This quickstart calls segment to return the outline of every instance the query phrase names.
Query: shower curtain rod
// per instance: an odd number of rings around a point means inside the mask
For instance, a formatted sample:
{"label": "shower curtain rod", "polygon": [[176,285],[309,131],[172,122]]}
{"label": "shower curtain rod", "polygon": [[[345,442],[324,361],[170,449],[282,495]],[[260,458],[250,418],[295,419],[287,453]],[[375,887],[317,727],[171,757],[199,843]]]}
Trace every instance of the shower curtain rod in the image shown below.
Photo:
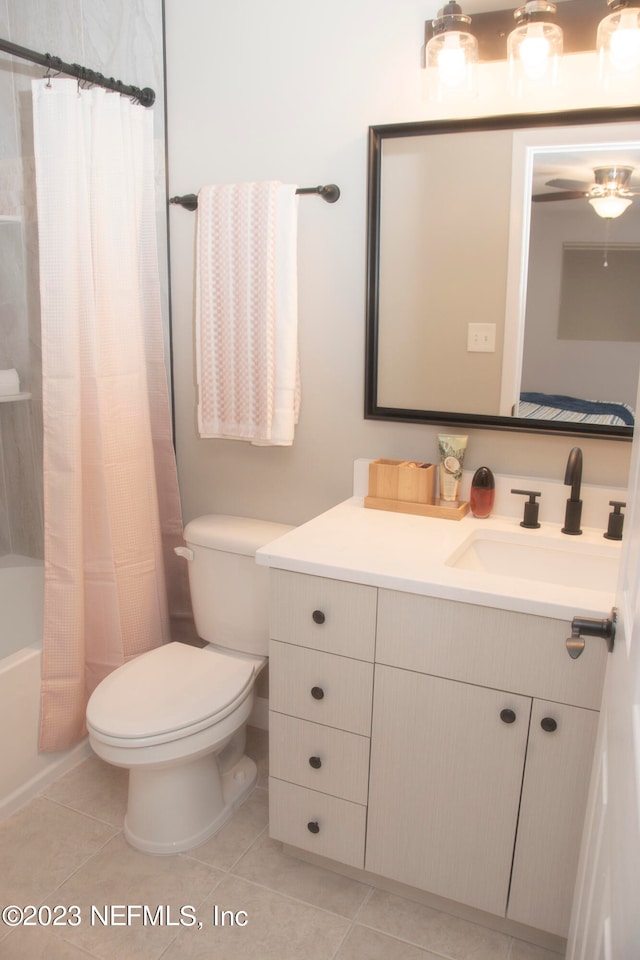
{"label": "shower curtain rod", "polygon": [[[335,184],[327,184],[314,187],[300,188],[296,189],[296,194],[313,194],[321,196],[327,203],[334,203],[340,198],[340,188]],[[175,196],[169,199],[169,203],[179,205],[190,211],[195,211],[198,206],[198,196],[194,193],[181,196]]]}
{"label": "shower curtain rod", "polygon": [[132,97],[145,107],[151,107],[155,101],[155,93],[153,89],[147,87],[143,89],[135,86],[127,85],[113,78],[106,78],[102,74],[76,64],[65,63],[59,57],[35,52],[0,38],[0,51],[4,52],[46,67],[51,70],[71,76],[83,81],[117,92],[125,96]]}

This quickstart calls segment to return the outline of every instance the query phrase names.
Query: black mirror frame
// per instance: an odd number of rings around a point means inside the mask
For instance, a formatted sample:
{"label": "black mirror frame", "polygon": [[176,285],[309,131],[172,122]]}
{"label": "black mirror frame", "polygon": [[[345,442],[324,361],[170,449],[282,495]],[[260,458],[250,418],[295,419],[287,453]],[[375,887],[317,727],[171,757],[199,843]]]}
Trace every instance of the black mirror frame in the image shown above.
{"label": "black mirror frame", "polygon": [[610,123],[640,122],[640,106],[575,110],[541,114],[509,114],[449,120],[424,121],[370,126],[368,145],[367,237],[366,335],[365,342],[365,419],[424,424],[435,424],[457,428],[476,428],[624,440],[632,440],[634,427],[597,425],[565,421],[521,420],[509,417],[387,407],[379,406],[377,397],[378,355],[380,220],[380,199],[382,164],[382,144],[385,139],[423,135],[541,127],[568,126]]}

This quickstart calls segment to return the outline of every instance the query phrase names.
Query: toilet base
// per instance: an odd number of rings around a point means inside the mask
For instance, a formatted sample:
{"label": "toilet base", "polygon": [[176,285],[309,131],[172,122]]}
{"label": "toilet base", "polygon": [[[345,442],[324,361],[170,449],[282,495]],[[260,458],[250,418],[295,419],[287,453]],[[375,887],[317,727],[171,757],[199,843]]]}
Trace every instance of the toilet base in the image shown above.
{"label": "toilet base", "polygon": [[129,774],[129,801],[124,823],[124,837],[135,848],[147,854],[168,855],[183,852],[203,843],[217,833],[252,791],[257,779],[257,769],[253,760],[244,755],[229,769],[221,775],[216,754],[208,753],[185,765],[154,768],[131,768]]}

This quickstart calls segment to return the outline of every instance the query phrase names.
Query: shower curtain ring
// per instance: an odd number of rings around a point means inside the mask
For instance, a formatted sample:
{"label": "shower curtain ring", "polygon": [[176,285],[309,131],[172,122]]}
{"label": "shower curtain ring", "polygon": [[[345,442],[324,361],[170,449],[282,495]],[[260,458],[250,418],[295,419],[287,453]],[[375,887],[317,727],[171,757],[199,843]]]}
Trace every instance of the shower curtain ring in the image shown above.
{"label": "shower curtain ring", "polygon": [[[58,64],[62,63],[59,57],[54,57],[46,52],[45,57],[47,61],[47,68],[45,76],[46,84],[47,88],[51,88],[51,79],[59,76],[61,71],[58,68]],[[54,75],[51,71],[55,71]]]}

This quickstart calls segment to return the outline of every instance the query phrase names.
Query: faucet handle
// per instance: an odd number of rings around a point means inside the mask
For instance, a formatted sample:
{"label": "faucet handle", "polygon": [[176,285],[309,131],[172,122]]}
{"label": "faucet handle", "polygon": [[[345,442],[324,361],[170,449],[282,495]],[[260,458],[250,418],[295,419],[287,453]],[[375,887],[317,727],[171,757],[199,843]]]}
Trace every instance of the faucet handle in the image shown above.
{"label": "faucet handle", "polygon": [[535,499],[541,496],[541,492],[535,491],[516,489],[512,489],[511,493],[529,497],[529,499],[524,505],[524,517],[520,524],[523,527],[530,529],[536,529],[540,527],[540,523],[538,522],[539,504]]}
{"label": "faucet handle", "polygon": [[616,540],[622,540],[622,535],[624,520],[624,516],[621,512],[622,508],[626,507],[626,502],[618,501],[609,501],[609,505],[615,509],[609,515],[608,527],[607,532],[603,535],[605,539]]}

